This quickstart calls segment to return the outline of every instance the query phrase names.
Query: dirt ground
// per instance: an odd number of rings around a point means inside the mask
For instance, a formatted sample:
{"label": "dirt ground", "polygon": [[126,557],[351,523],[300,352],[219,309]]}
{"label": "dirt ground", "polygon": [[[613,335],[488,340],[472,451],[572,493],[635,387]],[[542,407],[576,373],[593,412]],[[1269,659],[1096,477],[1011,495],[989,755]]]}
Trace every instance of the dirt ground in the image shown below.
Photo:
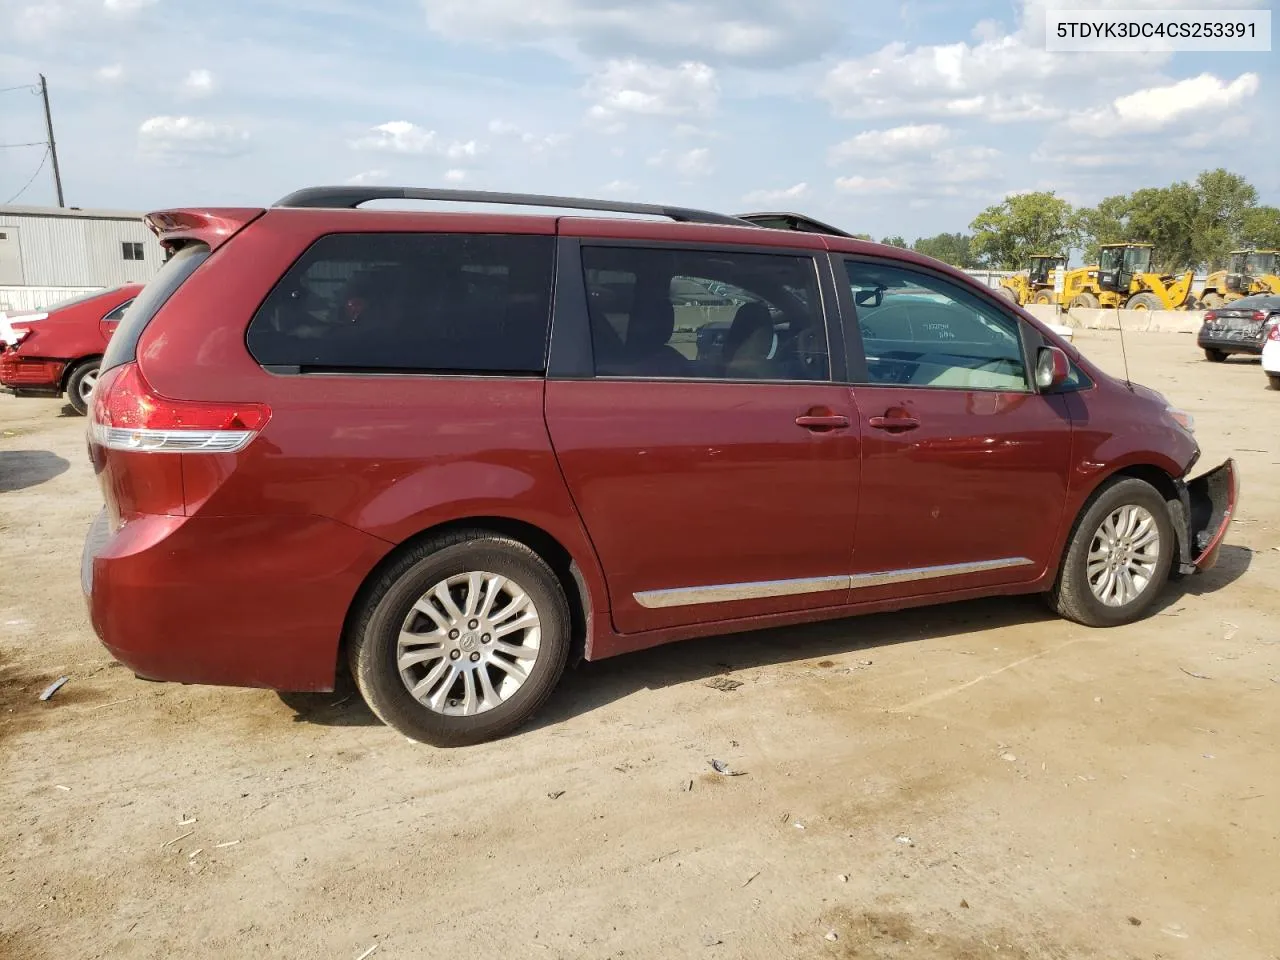
{"label": "dirt ground", "polygon": [[[87,624],[77,578],[82,537],[100,502],[85,454],[83,423],[57,402],[0,397],[0,958],[442,957],[1019,958],[1259,958],[1280,956],[1280,758],[1275,745],[1280,723],[1280,400],[1254,362],[1204,363],[1188,335],[1134,334],[1127,339],[1133,374],[1195,412],[1206,467],[1234,454],[1242,466],[1245,498],[1218,569],[1167,593],[1156,616],[1132,627],[1098,632],[1052,619],[1034,599],[996,600],[688,643],[578,668],[534,727],[502,742],[448,752],[412,744],[376,723],[357,698],[144,684],[110,660]],[[1114,371],[1121,357],[1115,334],[1082,333],[1079,345]],[[62,674],[71,680],[46,704],[38,693]],[[746,773],[729,779],[711,772],[712,758]],[[206,617],[231,598],[210,597]]]}

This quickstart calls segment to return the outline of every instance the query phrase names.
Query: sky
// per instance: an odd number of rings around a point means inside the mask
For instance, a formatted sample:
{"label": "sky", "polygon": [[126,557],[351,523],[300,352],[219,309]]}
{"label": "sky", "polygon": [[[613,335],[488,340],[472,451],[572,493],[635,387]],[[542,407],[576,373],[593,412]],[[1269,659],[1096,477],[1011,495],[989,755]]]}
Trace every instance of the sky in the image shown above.
{"label": "sky", "polygon": [[[680,204],[732,213],[781,208],[805,212],[854,232],[908,237],[965,229],[979,210],[1013,192],[1048,189],[1079,205],[1223,166],[1249,178],[1265,203],[1280,204],[1280,58],[1273,53],[1046,53],[1041,0],[396,0],[0,0],[0,89],[48,79],[67,204],[143,211],[186,205],[264,206],[303,186],[350,183],[464,187]],[[21,88],[0,93],[0,145],[45,140],[40,98]],[[42,160],[43,146],[0,148],[0,203],[22,190]],[[1271,0],[1118,0],[1121,8],[1271,7]],[[16,202],[51,206],[55,197],[47,164]]]}

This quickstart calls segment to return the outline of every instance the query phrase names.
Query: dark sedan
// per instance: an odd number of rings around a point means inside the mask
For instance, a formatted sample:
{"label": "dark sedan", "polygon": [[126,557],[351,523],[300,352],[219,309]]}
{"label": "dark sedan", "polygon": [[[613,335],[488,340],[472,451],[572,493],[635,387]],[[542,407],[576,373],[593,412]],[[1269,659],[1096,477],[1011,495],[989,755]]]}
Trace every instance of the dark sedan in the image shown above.
{"label": "dark sedan", "polygon": [[1269,320],[1280,319],[1280,296],[1272,294],[1260,294],[1239,299],[1227,305],[1207,312],[1196,342],[1210,362],[1222,362],[1231,354],[1260,355],[1266,338],[1266,328]]}

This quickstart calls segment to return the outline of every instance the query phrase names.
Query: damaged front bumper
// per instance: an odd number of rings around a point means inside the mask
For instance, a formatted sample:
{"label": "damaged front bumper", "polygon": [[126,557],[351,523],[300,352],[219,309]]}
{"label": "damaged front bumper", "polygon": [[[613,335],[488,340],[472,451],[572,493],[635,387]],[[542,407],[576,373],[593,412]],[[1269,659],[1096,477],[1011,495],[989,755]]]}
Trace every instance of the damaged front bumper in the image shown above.
{"label": "damaged front bumper", "polygon": [[1180,574],[1188,575],[1207,570],[1215,566],[1224,539],[1239,502],[1240,484],[1238,467],[1233,459],[1229,459],[1218,467],[1189,481],[1177,480],[1179,499],[1169,505],[1178,535],[1180,556],[1176,569]]}

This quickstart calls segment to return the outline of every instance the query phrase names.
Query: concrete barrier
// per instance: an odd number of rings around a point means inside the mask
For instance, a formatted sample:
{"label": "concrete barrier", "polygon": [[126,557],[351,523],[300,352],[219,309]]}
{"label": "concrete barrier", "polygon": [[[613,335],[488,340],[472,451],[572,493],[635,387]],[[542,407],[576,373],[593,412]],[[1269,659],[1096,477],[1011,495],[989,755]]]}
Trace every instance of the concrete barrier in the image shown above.
{"label": "concrete barrier", "polygon": [[1125,332],[1168,332],[1194,334],[1198,332],[1203,322],[1204,311],[1157,311],[1072,308],[1068,310],[1061,310],[1055,306],[1029,305],[1026,309],[1043,322],[1064,324],[1079,329],[1104,330],[1118,330],[1122,324]]}

